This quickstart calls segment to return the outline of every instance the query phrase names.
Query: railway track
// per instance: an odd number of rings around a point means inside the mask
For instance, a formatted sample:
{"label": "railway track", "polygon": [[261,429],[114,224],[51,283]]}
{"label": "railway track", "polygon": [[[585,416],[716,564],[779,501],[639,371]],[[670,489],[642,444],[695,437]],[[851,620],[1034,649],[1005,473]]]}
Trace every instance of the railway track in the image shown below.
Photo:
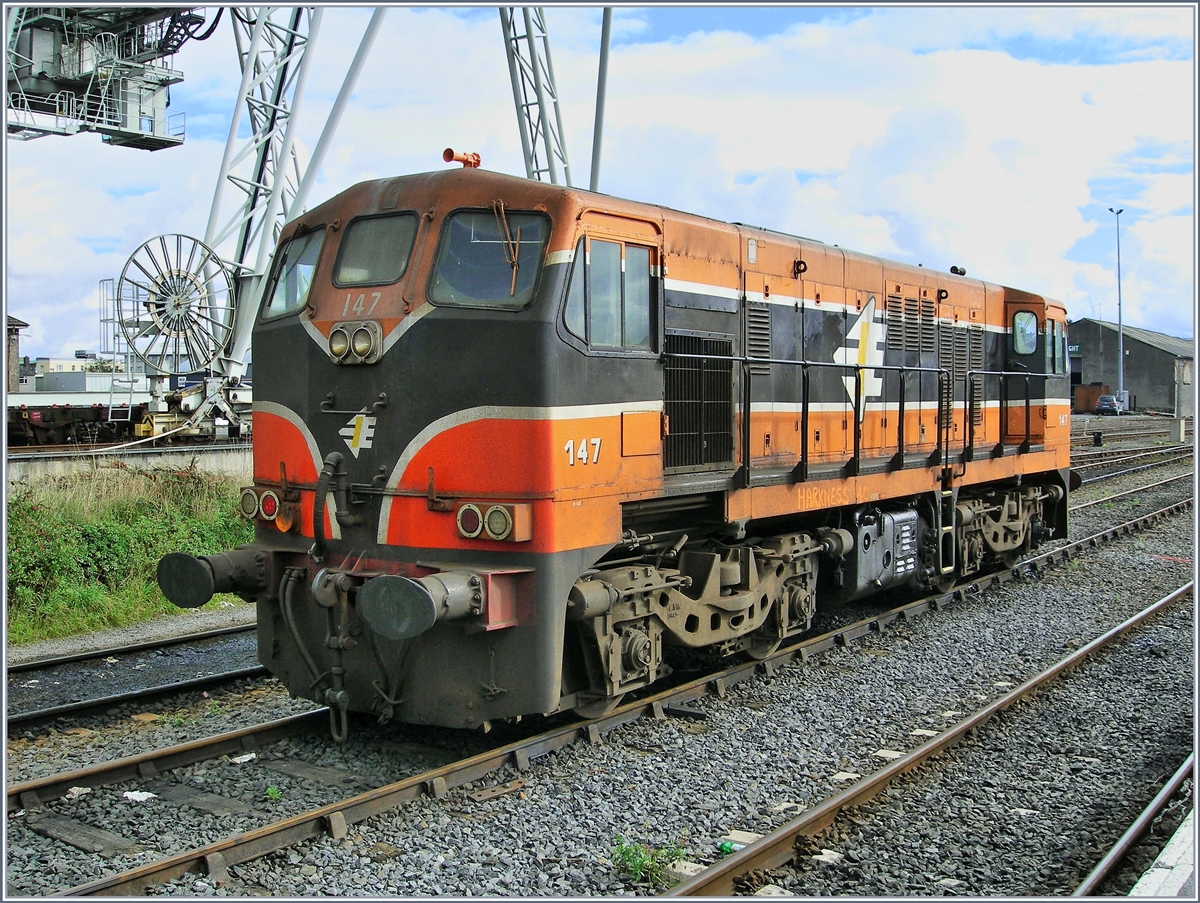
{"label": "railway track", "polygon": [[1071,467],[1076,470],[1094,466],[1098,464],[1140,454],[1150,455],[1159,454],[1172,454],[1190,451],[1194,448],[1190,445],[1170,445],[1168,446],[1141,446],[1133,448],[1106,448],[1101,450],[1084,452],[1074,451],[1071,456]]}
{"label": "railway track", "polygon": [[[66,655],[40,658],[9,666],[9,699],[7,717],[9,729],[45,724],[66,715],[80,717],[103,712],[128,703],[146,703],[187,693],[206,690],[241,680],[264,677],[268,672],[258,664],[250,646],[255,625],[251,624],[216,629],[171,638]],[[193,660],[205,660],[211,652],[205,650],[205,641],[243,637],[243,664],[186,680],[170,679],[142,685],[120,692],[74,699],[66,702],[55,701],[49,691],[56,671],[65,665],[87,663],[106,666],[103,675],[123,670],[126,674],[140,667],[137,652],[158,653],[162,650],[180,646],[196,646],[197,650],[188,657]],[[1183,474],[1072,506],[1070,510],[1075,512],[1171,485],[1190,478],[1190,474]],[[38,671],[34,681],[43,691],[34,695],[13,676]],[[93,681],[96,686],[104,686],[104,681]]]}
{"label": "railway track", "polygon": [[[829,827],[843,813],[874,798],[903,776],[938,757],[973,732],[977,732],[998,714],[1029,698],[1131,632],[1168,607],[1192,595],[1193,585],[1189,583],[1159,600],[1002,696],[908,753],[809,810],[769,835],[755,841],[672,889],[669,896],[706,896],[731,895],[742,889],[753,872],[774,869],[794,860],[797,840],[803,836],[817,834]],[[1085,881],[1089,890],[1096,886]]]}
{"label": "railway track", "polygon": [[[529,768],[531,761],[586,739],[595,743],[612,730],[646,716],[656,719],[697,717],[690,704],[710,693],[723,697],[739,684],[762,675],[774,675],[789,663],[850,646],[857,639],[878,635],[887,624],[903,623],[917,614],[976,598],[986,587],[1041,574],[1053,563],[1066,562],[1107,539],[1122,536],[1136,527],[1126,524],[1031,560],[1013,569],[960,587],[951,593],[914,602],[843,627],[780,651],[766,662],[742,664],[629,703],[604,718],[579,724],[567,725],[490,750],[458,762],[414,774],[406,778],[228,838],[74,888],[70,894],[105,894],[138,892],[155,883],[177,879],[188,873],[208,874],[219,880],[234,864],[255,859],[274,849],[282,849],[309,837],[329,836],[344,840],[350,826],[405,801],[421,797],[444,797],[456,787],[476,782],[500,768],[517,775]],[[103,778],[101,769],[92,769],[89,775],[68,775],[10,788],[9,811],[15,813],[24,793],[35,793],[38,803],[53,795],[49,787],[78,787],[83,779],[101,786],[142,767],[155,773],[162,770],[152,761],[122,762],[124,770]],[[1188,501],[1137,520],[1145,527],[1188,506]],[[320,710],[304,717],[316,720],[325,717]]]}
{"label": "railway track", "polygon": [[[187,693],[203,691],[241,680],[264,677],[268,672],[256,661],[254,623],[124,646],[36,659],[9,666],[6,718],[9,729],[45,724],[65,716],[80,717],[101,712],[132,702],[145,703]],[[181,672],[192,671],[192,677],[180,677]]]}

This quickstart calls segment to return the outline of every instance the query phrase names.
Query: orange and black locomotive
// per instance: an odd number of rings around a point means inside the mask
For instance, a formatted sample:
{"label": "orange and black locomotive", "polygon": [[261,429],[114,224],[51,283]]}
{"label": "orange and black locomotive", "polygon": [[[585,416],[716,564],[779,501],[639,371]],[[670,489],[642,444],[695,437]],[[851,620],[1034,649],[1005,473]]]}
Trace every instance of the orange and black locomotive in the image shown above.
{"label": "orange and black locomotive", "polygon": [[939,588],[980,570],[1005,565],[1046,538],[1066,535],[1069,450],[1069,383],[1065,310],[1039,295],[854,253],[820,242],[573,189],[468,168],[362,182],[285,226],[254,332],[254,485],[242,491],[241,511],[257,525],[252,545],[213,556],[168,555],[159,565],[159,584],[175,604],[197,606],[221,590],[257,601],[259,658],[294,694],[330,705],[339,736],[351,710],[409,722],[469,727],[508,717],[573,709],[594,715],[667,673],[666,646],[710,647],[762,657],[810,625],[816,606],[847,602],[890,587]]}

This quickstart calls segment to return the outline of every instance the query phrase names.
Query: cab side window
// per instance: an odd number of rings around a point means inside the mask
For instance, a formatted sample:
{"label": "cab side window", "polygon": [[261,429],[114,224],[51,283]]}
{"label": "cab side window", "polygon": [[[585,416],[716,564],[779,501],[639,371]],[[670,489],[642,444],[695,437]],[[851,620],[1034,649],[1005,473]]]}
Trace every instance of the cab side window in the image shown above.
{"label": "cab side window", "polygon": [[652,278],[652,249],[620,242],[585,237],[581,238],[576,248],[564,314],[564,322],[569,331],[593,348],[603,351],[653,351],[655,284]]}
{"label": "cab side window", "polygon": [[1028,355],[1035,352],[1037,346],[1038,324],[1037,315],[1029,311],[1018,311],[1013,315],[1012,332],[1014,352],[1019,355]]}

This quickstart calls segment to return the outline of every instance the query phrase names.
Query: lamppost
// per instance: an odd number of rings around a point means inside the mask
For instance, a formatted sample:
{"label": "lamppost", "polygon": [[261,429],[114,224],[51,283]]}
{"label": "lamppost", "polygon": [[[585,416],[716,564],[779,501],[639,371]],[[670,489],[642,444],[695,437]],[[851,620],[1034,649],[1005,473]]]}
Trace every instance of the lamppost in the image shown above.
{"label": "lamppost", "polygon": [[1119,404],[1124,408],[1125,404],[1125,399],[1123,387],[1123,369],[1124,365],[1123,342],[1123,324],[1122,315],[1121,292],[1120,248],[1119,233],[1119,217],[1124,208],[1114,210],[1111,206],[1108,211],[1115,214],[1117,231],[1116,239],[1117,255],[1118,318],[1118,390],[1117,395]]}

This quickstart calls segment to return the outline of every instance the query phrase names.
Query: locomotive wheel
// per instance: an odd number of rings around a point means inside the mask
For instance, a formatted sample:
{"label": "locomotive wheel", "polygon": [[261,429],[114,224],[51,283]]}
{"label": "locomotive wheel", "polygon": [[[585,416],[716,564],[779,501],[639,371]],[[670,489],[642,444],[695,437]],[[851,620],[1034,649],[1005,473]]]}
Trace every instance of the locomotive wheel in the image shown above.
{"label": "locomotive wheel", "polygon": [[625,694],[623,693],[613,697],[602,697],[574,707],[573,712],[583,718],[588,719],[600,718],[608,714],[621,704]]}

